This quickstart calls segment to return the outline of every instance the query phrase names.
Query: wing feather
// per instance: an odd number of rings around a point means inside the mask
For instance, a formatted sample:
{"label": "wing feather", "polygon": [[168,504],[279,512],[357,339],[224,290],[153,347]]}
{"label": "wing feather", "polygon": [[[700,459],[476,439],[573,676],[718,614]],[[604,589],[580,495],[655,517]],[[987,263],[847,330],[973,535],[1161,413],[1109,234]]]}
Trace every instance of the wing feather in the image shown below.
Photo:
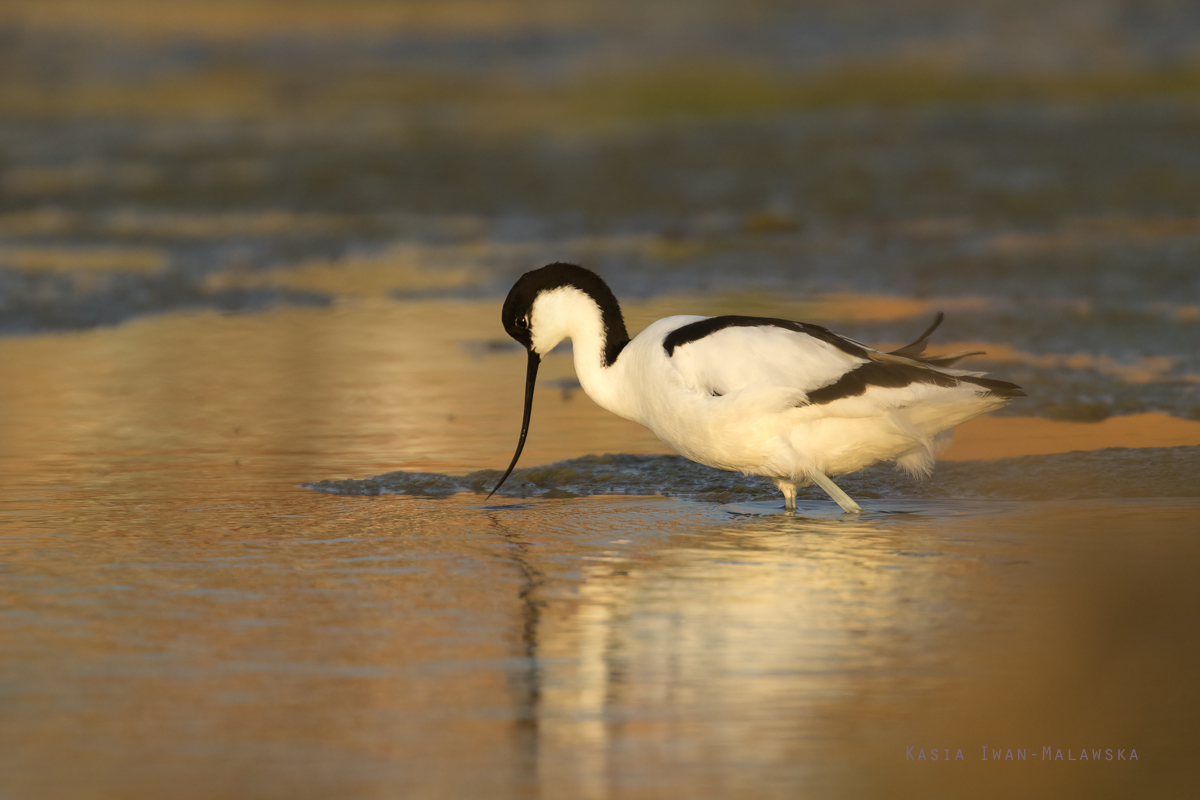
{"label": "wing feather", "polygon": [[752,318],[739,318],[736,324],[718,325],[722,317],[704,319],[681,326],[664,337],[664,348],[668,353],[670,362],[688,387],[713,395],[724,396],[750,387],[794,389],[800,402],[810,392],[832,383],[857,367],[868,362],[865,347],[841,338],[821,328],[816,335],[802,327],[803,323],[792,323],[785,327],[765,318],[756,324],[747,324]]}
{"label": "wing feather", "polygon": [[948,368],[959,359],[975,353],[964,352],[941,356],[924,356],[929,339],[945,317],[940,313],[930,327],[914,342],[890,353],[881,352],[816,325],[770,318],[731,316],[704,318],[680,318],[681,324],[664,336],[663,345],[670,362],[688,387],[713,396],[722,396],[754,387],[762,389],[790,389],[796,392],[796,405],[820,405],[862,395],[872,388],[897,389],[919,384],[949,388],[971,383],[991,396],[1012,397],[1025,395],[1018,385]]}

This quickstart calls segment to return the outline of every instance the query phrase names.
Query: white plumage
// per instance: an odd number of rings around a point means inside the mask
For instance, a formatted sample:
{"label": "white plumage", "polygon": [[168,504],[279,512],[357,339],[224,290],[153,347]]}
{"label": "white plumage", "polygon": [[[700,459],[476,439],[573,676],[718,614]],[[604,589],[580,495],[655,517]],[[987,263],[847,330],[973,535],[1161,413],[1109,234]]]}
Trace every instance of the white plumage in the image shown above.
{"label": "white plumage", "polygon": [[788,509],[794,508],[796,486],[817,483],[847,511],[862,510],[829,479],[889,459],[915,474],[927,474],[955,426],[1023,394],[1018,386],[949,367],[967,352],[932,359],[923,355],[925,344],[942,317],[915,343],[892,353],[883,353],[814,325],[766,318],[674,316],[658,320],[630,341],[616,299],[598,275],[575,265],[555,264],[525,274],[510,291],[502,315],[506,330],[529,350],[525,411],[518,449],[497,490],[516,465],[527,434],[536,373],[540,358],[565,338],[572,339],[575,366],[582,388],[600,407],[645,426],[682,456],[713,467],[769,477],[782,489]]}

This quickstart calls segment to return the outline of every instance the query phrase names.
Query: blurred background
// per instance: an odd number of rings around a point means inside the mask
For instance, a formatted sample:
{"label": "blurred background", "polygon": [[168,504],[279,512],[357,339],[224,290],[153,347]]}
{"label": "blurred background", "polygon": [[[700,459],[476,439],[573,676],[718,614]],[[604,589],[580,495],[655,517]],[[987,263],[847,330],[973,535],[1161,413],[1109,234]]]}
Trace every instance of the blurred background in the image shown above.
{"label": "blurred background", "polygon": [[[941,340],[1006,343],[1009,375],[1034,389],[1016,412],[1083,421],[1146,411],[1200,417],[1194,377],[1200,374],[1200,148],[1200,5],[1182,0],[913,0],[613,2],[506,0],[400,1],[2,0],[0,18],[0,334],[89,329],[180,309],[256,310],[289,305],[327,307],[354,301],[500,298],[519,273],[552,260],[576,260],[603,273],[622,299],[746,292],[777,300],[841,293],[940,301],[951,313]],[[925,321],[867,313],[841,313],[841,331],[873,341],[907,341]]]}

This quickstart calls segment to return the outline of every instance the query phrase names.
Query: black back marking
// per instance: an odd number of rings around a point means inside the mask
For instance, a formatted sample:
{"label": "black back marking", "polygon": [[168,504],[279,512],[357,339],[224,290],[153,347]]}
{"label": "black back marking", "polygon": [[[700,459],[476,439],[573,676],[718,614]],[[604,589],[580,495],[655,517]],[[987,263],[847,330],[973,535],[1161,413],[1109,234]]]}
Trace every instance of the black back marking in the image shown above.
{"label": "black back marking", "polygon": [[819,325],[781,319],[731,315],[725,315],[710,318],[685,325],[667,334],[663,341],[663,346],[668,357],[672,356],[676,348],[704,338],[724,329],[732,327],[777,327],[808,335],[833,346],[850,355],[860,358],[869,358],[868,351],[865,347],[838,335]]}
{"label": "black back marking", "polygon": [[594,272],[573,264],[557,262],[526,273],[514,284],[505,301],[502,311],[502,322],[508,334],[527,348],[533,346],[527,320],[534,302],[540,293],[568,286],[575,288],[591,297],[600,308],[604,332],[603,365],[607,367],[613,364],[630,340],[617,299],[605,282]]}
{"label": "black back marking", "polygon": [[987,394],[1007,398],[1025,396],[1025,392],[1017,385],[1004,381],[980,377],[950,375],[922,365],[888,361],[870,361],[846,373],[833,383],[809,393],[807,405],[821,405],[864,394],[870,387],[901,388],[917,383],[923,383],[949,388],[965,383],[979,386],[987,390]]}

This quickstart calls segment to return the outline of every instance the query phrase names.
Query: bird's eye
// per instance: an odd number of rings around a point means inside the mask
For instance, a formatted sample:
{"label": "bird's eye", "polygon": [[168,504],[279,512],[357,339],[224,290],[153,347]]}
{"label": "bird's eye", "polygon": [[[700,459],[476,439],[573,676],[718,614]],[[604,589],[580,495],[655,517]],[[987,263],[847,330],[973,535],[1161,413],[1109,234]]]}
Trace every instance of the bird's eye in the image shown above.
{"label": "bird's eye", "polygon": [[523,318],[518,318],[516,321],[516,326],[520,329],[529,329],[530,325],[528,316]]}

